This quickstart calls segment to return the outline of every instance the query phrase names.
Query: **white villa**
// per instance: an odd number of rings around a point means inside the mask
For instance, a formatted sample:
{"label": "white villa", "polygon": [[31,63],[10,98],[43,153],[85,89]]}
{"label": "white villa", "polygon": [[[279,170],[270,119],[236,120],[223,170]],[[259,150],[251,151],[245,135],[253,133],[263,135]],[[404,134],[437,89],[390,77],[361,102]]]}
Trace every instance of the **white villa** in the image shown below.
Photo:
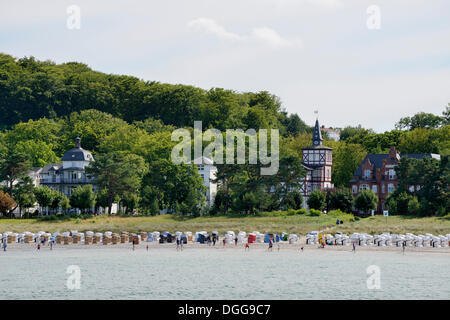
{"label": "white villa", "polygon": [[198,168],[198,174],[202,177],[204,186],[207,188],[206,192],[207,204],[212,207],[214,203],[214,199],[217,192],[217,184],[210,180],[216,178],[217,171],[217,167],[214,165],[212,160],[208,158],[202,156],[201,158],[194,159],[194,164],[196,164]]}
{"label": "white villa", "polygon": [[[71,196],[72,190],[81,185],[90,184],[94,182],[92,178],[88,178],[85,173],[85,169],[94,159],[90,152],[81,148],[80,141],[81,140],[78,136],[75,141],[75,148],[71,149],[64,154],[62,158],[62,163],[55,163],[49,164],[42,168],[41,167],[37,173],[37,179],[36,184],[40,185],[44,185],[57,190],[69,197]],[[95,190],[95,186],[93,184],[93,189]]]}

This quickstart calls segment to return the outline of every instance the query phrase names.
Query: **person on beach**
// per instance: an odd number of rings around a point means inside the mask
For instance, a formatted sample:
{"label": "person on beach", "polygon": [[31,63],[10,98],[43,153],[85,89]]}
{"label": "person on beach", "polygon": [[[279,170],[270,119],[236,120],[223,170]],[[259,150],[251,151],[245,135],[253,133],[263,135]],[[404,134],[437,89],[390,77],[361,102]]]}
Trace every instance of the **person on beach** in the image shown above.
{"label": "person on beach", "polygon": [[149,251],[149,245],[147,243],[146,247],[146,251]]}
{"label": "person on beach", "polygon": [[50,246],[50,250],[52,250],[53,244],[53,242],[51,241],[49,242]]}
{"label": "person on beach", "polygon": [[245,251],[249,250],[249,242],[247,241],[245,245]]}
{"label": "person on beach", "polygon": [[178,235],[176,238],[176,250],[179,251],[180,243],[180,239]]}
{"label": "person on beach", "polygon": [[5,239],[3,242],[3,250],[6,251],[7,246],[7,242]]}
{"label": "person on beach", "polygon": [[213,236],[213,246],[215,246],[216,242],[216,236]]}
{"label": "person on beach", "polygon": [[356,250],[356,244],[357,243],[353,242],[353,248],[352,250],[355,254]]}
{"label": "person on beach", "polygon": [[223,245],[225,248],[226,243],[226,239],[224,237],[223,241]]}
{"label": "person on beach", "polygon": [[234,240],[235,242],[235,246],[237,246],[238,239],[237,235]]}
{"label": "person on beach", "polygon": [[37,248],[37,250],[40,250],[40,243],[38,243]]}
{"label": "person on beach", "polygon": [[402,246],[403,255],[405,253],[406,245],[406,241],[403,241]]}
{"label": "person on beach", "polygon": [[272,251],[273,245],[272,239],[269,240],[269,245],[268,250],[271,251]]}
{"label": "person on beach", "polygon": [[134,252],[135,248],[135,240],[133,237],[132,244],[132,249]]}

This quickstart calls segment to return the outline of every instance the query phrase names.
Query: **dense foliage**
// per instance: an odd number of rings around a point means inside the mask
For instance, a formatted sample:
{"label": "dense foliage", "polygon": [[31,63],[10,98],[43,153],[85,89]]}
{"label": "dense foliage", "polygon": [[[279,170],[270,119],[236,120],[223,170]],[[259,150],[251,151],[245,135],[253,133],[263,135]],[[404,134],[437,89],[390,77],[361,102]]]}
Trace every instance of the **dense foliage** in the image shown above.
{"label": "dense foliage", "polygon": [[[244,129],[276,128],[280,130],[280,170],[276,176],[261,176],[260,165],[218,165],[218,179],[221,183],[212,211],[216,213],[240,212],[249,214],[258,212],[301,208],[303,201],[301,194],[292,190],[303,178],[305,173],[301,163],[303,148],[311,145],[311,128],[296,114],[288,114],[283,108],[279,98],[267,92],[239,92],[218,88],[208,90],[186,85],[149,82],[129,76],[107,74],[91,70],[87,65],[75,62],[58,64],[48,61],[38,61],[32,57],[18,59],[6,54],[0,54],[0,176],[5,206],[22,209],[31,208],[36,200],[44,209],[45,213],[54,212],[57,207],[67,209],[70,201],[56,194],[49,195],[47,190],[36,189],[26,176],[31,168],[59,162],[64,152],[72,148],[75,137],[81,136],[83,148],[92,152],[96,161],[87,172],[98,177],[95,207],[111,207],[112,202],[118,202],[129,214],[138,211],[144,214],[154,214],[165,208],[170,212],[193,213],[205,212],[203,183],[194,166],[176,166],[170,161],[170,154],[175,142],[171,141],[171,132],[180,126],[192,131],[194,120],[202,120],[204,130],[212,127],[221,130],[240,128]],[[400,119],[395,130],[379,133],[360,127],[346,127],[341,132],[341,141],[325,140],[323,144],[333,148],[332,181],[336,187],[348,187],[349,180],[367,153],[386,153],[392,145],[403,153],[439,153],[444,156],[450,154],[449,106],[441,116],[423,113]],[[443,204],[444,190],[436,196],[435,187],[430,186],[413,195],[420,203],[420,210],[424,215],[436,213],[435,202],[441,210],[448,210],[448,204]],[[326,198],[326,208],[350,211],[352,197],[343,188]],[[427,182],[422,178],[423,183],[437,183],[442,191],[442,182],[431,174],[429,169],[417,169],[427,177]],[[445,177],[449,172],[439,168],[439,175]],[[73,206],[82,209],[75,199],[70,199]],[[414,211],[414,198],[410,206]]]}

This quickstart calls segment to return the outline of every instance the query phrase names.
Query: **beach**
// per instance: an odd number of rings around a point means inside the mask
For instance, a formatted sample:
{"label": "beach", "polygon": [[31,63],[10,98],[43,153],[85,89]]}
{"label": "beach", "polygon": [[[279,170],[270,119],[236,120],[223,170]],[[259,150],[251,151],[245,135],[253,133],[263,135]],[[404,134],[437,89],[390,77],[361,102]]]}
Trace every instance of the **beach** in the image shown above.
{"label": "beach", "polygon": [[[44,246],[41,243],[41,250],[60,251],[71,250],[103,250],[132,251],[134,246],[130,243],[119,243],[114,245],[92,244],[87,245],[83,244],[71,244],[67,245],[61,244],[53,244],[52,250],[50,250],[50,246],[47,242]],[[313,252],[320,251],[345,252],[347,251],[352,252],[352,245],[326,245],[325,248],[319,248],[319,244],[306,244],[305,238],[301,238],[299,242],[291,244],[284,242],[280,242],[280,251],[294,252],[301,251],[302,246],[304,251],[309,251]],[[214,245],[202,244],[195,242],[189,242],[183,245],[183,250],[199,250],[204,251],[208,250],[237,251],[245,251],[245,245],[241,243],[236,244],[232,243],[224,246],[221,241]],[[167,243],[161,244],[157,242],[142,242],[135,246],[135,251],[146,251],[146,246],[149,245],[149,251],[159,250],[168,251],[176,251],[176,243]],[[412,247],[410,246],[405,249],[405,253],[441,254],[446,255],[450,255],[450,247],[442,247],[438,248],[428,247]],[[380,252],[403,253],[402,247],[392,246],[384,246],[369,245],[365,246],[356,246],[356,252]],[[24,252],[37,251],[37,243],[11,243],[7,245],[7,251],[22,251]],[[252,243],[249,250],[268,251],[268,243]],[[272,252],[278,251],[276,243]]]}

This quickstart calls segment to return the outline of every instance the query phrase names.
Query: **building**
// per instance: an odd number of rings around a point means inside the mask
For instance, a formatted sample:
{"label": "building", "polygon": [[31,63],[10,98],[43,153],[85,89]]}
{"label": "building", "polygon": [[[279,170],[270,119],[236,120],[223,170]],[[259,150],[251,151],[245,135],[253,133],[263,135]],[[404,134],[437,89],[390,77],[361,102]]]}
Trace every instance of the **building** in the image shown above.
{"label": "building", "polygon": [[[395,167],[402,157],[415,158],[415,159],[432,158],[440,160],[440,155],[434,154],[402,154],[398,153],[395,147],[391,147],[388,154],[368,154],[363,160],[355,172],[354,175],[350,181],[350,185],[353,195],[356,196],[364,189],[370,189],[377,195],[379,200],[376,213],[381,213],[385,208],[385,202],[390,193],[397,187],[398,181],[395,171]],[[417,190],[421,189],[419,185],[415,186],[410,186],[411,191]]]}
{"label": "building", "polygon": [[94,180],[86,176],[85,169],[94,159],[90,152],[81,148],[80,139],[78,136],[75,141],[75,148],[71,149],[64,154],[62,158],[62,163],[55,163],[49,164],[39,170],[38,173],[37,184],[50,187],[50,188],[55,189],[63,193],[68,197],[70,197],[73,189],[75,189],[79,186],[89,184],[93,184]]}
{"label": "building", "polygon": [[217,167],[213,165],[213,161],[210,159],[203,156],[194,160],[194,162],[198,168],[198,172],[202,179],[203,179],[203,183],[206,188],[207,189],[205,193],[206,199],[207,204],[212,207],[214,203],[214,199],[217,192],[217,183],[210,181],[216,178],[217,171]]}
{"label": "building", "polygon": [[331,181],[332,175],[332,148],[327,147],[322,144],[323,140],[318,120],[316,120],[315,126],[312,139],[312,145],[302,149],[302,163],[307,173],[300,190],[303,194],[305,204],[310,193],[315,190],[322,190],[334,187]]}
{"label": "building", "polygon": [[324,128],[326,127],[322,125],[321,130],[322,131],[326,133],[328,138],[333,140],[335,141],[339,141],[340,139],[340,134],[341,130],[336,128],[337,129],[329,128]]}

